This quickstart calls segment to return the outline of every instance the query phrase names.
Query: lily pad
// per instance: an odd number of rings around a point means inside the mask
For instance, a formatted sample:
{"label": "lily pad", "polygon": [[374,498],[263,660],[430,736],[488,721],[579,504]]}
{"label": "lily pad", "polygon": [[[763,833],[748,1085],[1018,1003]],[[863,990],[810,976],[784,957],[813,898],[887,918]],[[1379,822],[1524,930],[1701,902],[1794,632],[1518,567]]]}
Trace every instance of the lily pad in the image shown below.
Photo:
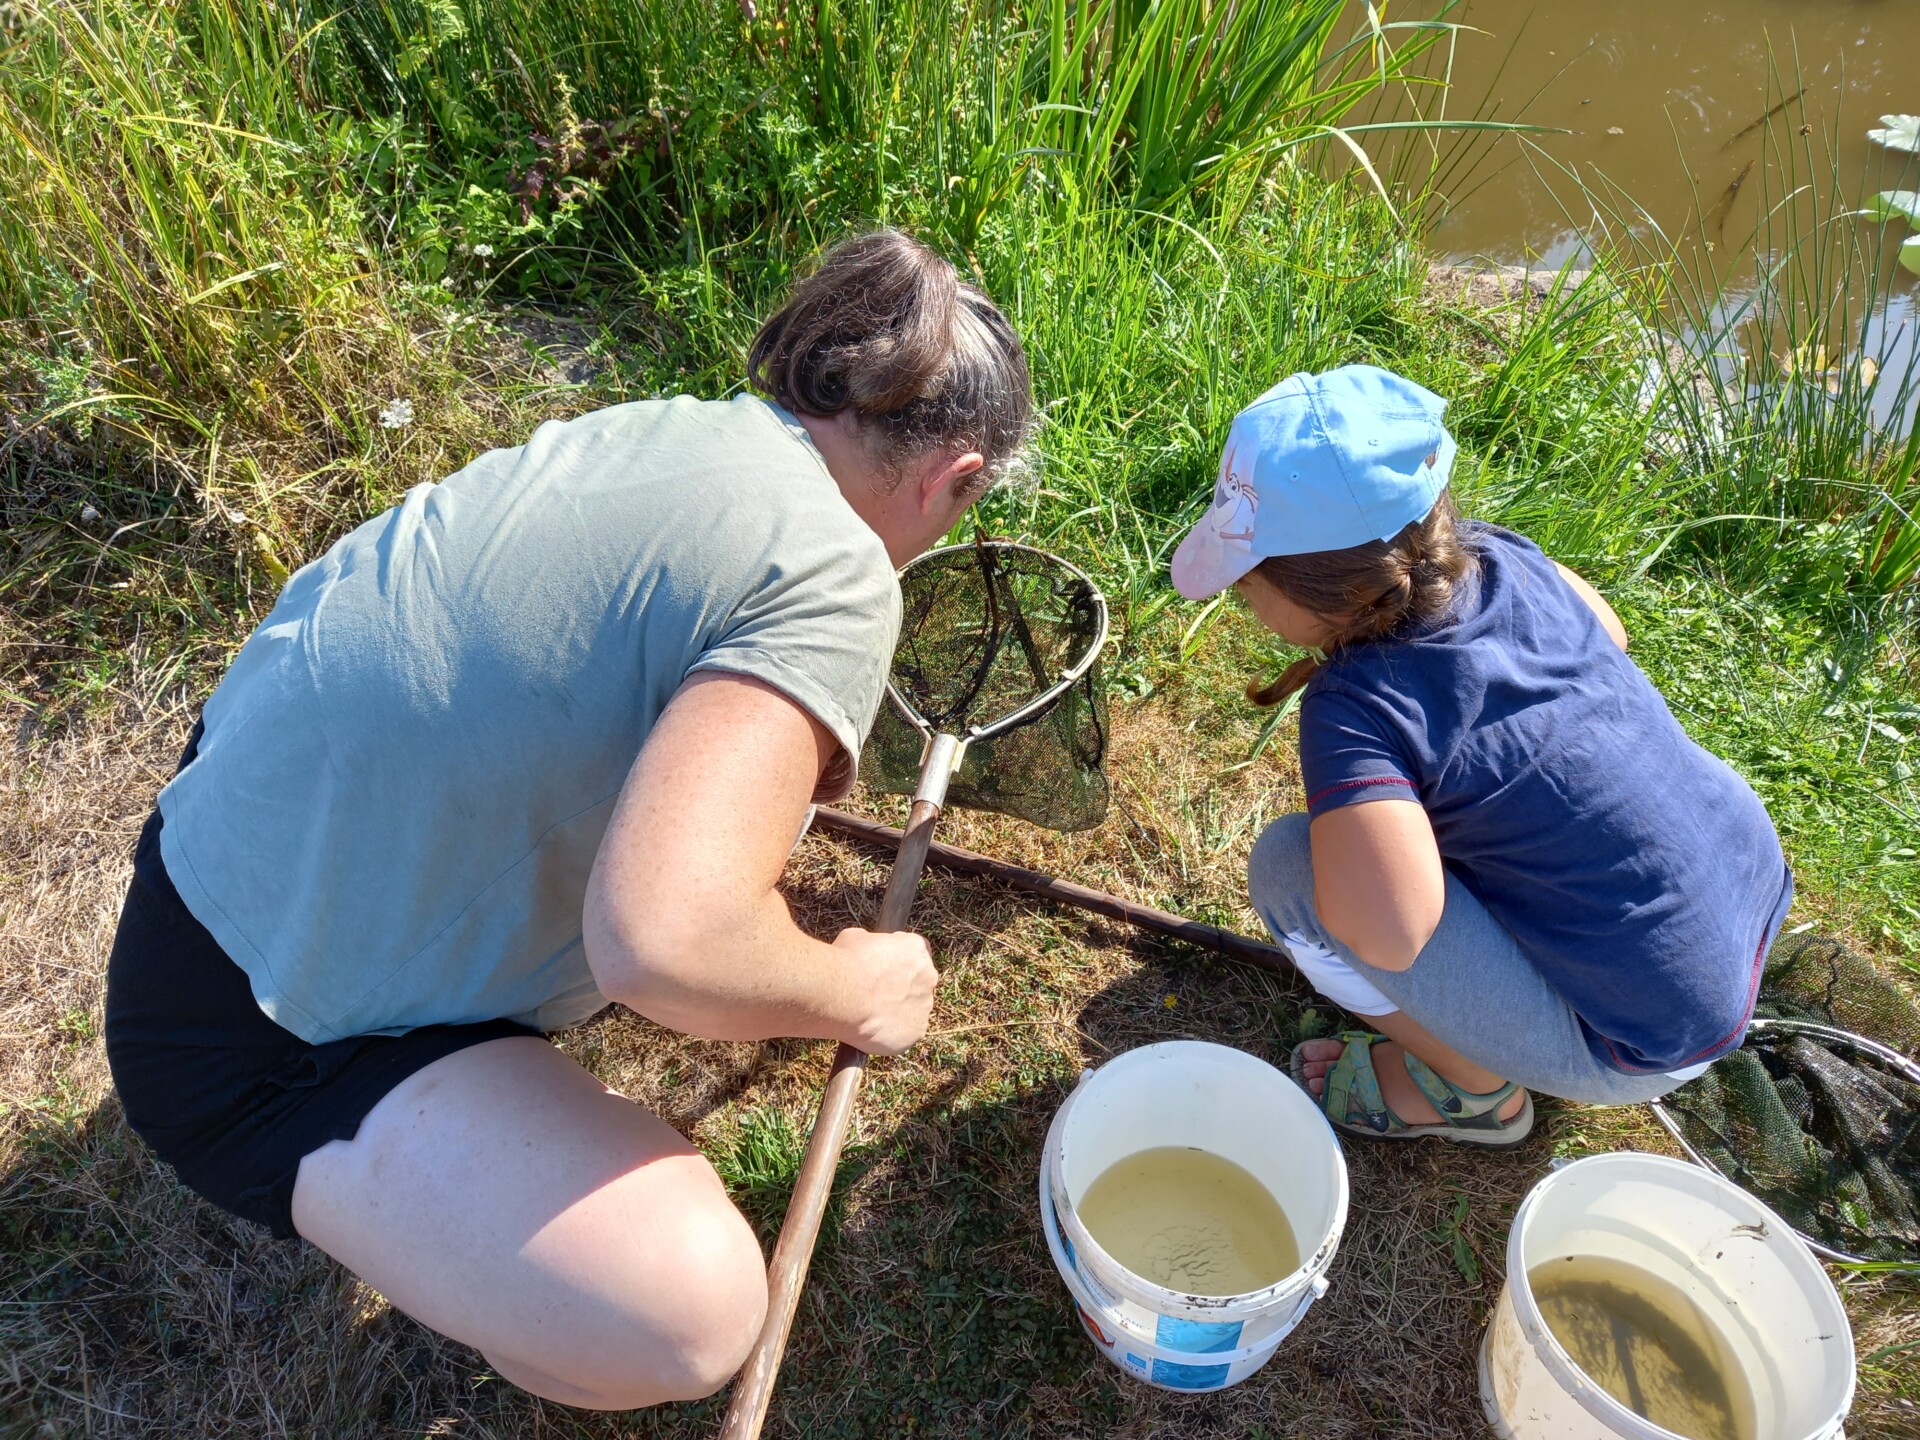
{"label": "lily pad", "polygon": [[1899,253],[1900,262],[1903,266],[1917,275],[1920,275],[1920,234],[1908,238],[1903,244]]}
{"label": "lily pad", "polygon": [[1894,114],[1881,116],[1883,128],[1869,129],[1868,138],[1890,149],[1909,153],[1920,154],[1920,115],[1908,114]]}
{"label": "lily pad", "polygon": [[1884,220],[1902,218],[1920,226],[1920,191],[1902,190],[1882,192],[1866,201],[1864,207],[1865,211],[1874,218]]}

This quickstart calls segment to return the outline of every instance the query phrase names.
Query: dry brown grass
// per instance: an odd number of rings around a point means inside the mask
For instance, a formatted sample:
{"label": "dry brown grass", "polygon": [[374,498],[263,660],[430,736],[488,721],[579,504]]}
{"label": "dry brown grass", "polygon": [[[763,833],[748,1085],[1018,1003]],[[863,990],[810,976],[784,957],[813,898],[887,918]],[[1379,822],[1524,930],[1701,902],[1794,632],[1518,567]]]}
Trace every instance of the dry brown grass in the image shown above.
{"label": "dry brown grass", "polygon": [[[1222,1040],[1280,1060],[1308,998],[1270,976],[1031,903],[987,883],[936,875],[924,885],[916,922],[934,938],[947,976],[933,1037],[906,1057],[876,1065],[863,1098],[837,1210],[801,1311],[769,1435],[1450,1437],[1481,1433],[1472,1357],[1500,1283],[1505,1231],[1515,1205],[1557,1152],[1666,1145],[1647,1112],[1545,1107],[1540,1138],[1509,1157],[1433,1145],[1348,1147],[1356,1201],[1328,1293],[1264,1372],[1231,1392],[1193,1399],[1147,1390],[1115,1375],[1080,1336],[1039,1235],[1032,1192],[1043,1127],[1079,1069],[1139,1043],[1184,1035]],[[25,1436],[639,1436],[712,1434],[717,1404],[607,1417],[541,1404],[488,1375],[477,1356],[416,1326],[306,1245],[276,1243],[183,1191],[127,1131],[114,1101],[99,1038],[103,968],[134,836],[190,722],[189,707],[146,699],[47,735],[16,711],[0,772],[0,1392],[0,1431]],[[948,839],[1157,903],[1253,929],[1241,901],[1243,856],[1262,823],[1298,799],[1285,751],[1245,770],[1246,719],[1198,689],[1170,689],[1116,716],[1118,802],[1106,825],[1083,836],[1050,836],[1015,823],[959,814],[942,831]],[[611,1011],[563,1039],[596,1073],[685,1128],[736,1174],[744,1135],[769,1122],[805,1132],[829,1048],[795,1041],[756,1046],[693,1042]],[[805,924],[824,932],[864,918],[876,905],[885,867],[818,836],[802,847],[788,889]],[[1870,1365],[1849,1433],[1885,1437],[1920,1435],[1911,1350]],[[1850,1289],[1861,1353],[1920,1340],[1914,1290],[1883,1281]],[[784,1201],[777,1180],[742,1199],[768,1236]],[[1463,1274],[1446,1231],[1464,1194],[1463,1234],[1478,1275]]]}

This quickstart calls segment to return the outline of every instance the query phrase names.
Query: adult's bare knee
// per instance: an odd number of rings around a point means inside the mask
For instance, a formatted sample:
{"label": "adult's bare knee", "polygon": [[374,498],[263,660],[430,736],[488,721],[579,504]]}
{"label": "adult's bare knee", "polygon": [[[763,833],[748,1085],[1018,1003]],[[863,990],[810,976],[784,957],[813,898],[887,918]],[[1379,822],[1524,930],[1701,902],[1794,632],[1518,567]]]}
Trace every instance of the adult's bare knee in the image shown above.
{"label": "adult's bare knee", "polygon": [[722,1388],[744,1363],[764,1320],[767,1303],[765,1263],[753,1233],[739,1214],[724,1204],[705,1213],[681,1216],[674,1225],[673,1266],[649,1276],[632,1320],[633,1334],[624,1344],[603,1348],[588,1365],[594,1372],[566,1377],[570,1384],[593,1395],[593,1408],[626,1409],[705,1398]]}
{"label": "adult's bare knee", "polygon": [[672,1359],[661,1378],[675,1400],[701,1399],[721,1389],[744,1363],[763,1325],[768,1301],[765,1261],[750,1228],[736,1213],[729,1211],[725,1223],[713,1225],[713,1234],[690,1239],[686,1285],[675,1306],[668,1346]]}

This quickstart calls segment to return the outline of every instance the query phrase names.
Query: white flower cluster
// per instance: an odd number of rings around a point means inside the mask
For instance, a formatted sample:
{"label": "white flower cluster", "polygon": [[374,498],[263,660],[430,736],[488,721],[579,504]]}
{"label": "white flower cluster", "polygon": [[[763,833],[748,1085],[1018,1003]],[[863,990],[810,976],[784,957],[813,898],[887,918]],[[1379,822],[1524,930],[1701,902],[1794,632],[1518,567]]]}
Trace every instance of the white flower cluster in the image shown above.
{"label": "white flower cluster", "polygon": [[401,398],[394,398],[379,413],[379,424],[383,429],[394,430],[401,429],[412,423],[415,417],[412,401]]}

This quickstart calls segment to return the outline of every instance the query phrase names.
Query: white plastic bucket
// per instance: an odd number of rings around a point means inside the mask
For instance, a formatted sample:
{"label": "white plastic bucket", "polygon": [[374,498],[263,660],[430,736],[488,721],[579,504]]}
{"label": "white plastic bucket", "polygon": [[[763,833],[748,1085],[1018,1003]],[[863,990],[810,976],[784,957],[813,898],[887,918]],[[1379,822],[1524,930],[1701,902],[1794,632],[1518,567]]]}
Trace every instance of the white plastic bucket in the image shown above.
{"label": "white plastic bucket", "polygon": [[1577,1367],[1544,1322],[1527,1279],[1531,1268],[1570,1255],[1612,1259],[1640,1267],[1681,1290],[1720,1331],[1750,1388],[1755,1408],[1755,1440],[1837,1440],[1854,1390],[1854,1348],[1844,1309],[1822,1266],[1790,1227],[1763,1204],[1711,1171],[1667,1157],[1623,1151],[1568,1163],[1536,1185],[1520,1206],[1509,1234],[1506,1284],[1480,1349],[1479,1383],[1486,1417],[1501,1440],[1667,1440],[1672,1433],[1638,1416],[1595,1384]]}
{"label": "white plastic bucket", "polygon": [[1311,1289],[1301,1295],[1294,1315],[1255,1344],[1211,1351],[1184,1350],[1161,1345],[1121,1326],[1117,1312],[1094,1297],[1072,1266],[1061,1237],[1050,1194],[1043,1175],[1040,1191],[1042,1222],[1051,1255],[1074,1300],[1083,1329],[1107,1359],[1129,1375],[1162,1389],[1197,1391],[1224,1389],[1253,1373],[1266,1363],[1315,1297]]}
{"label": "white plastic bucket", "polygon": [[[1194,1391],[1223,1389],[1259,1369],[1322,1293],[1348,1210],[1348,1177],[1334,1131],[1308,1096],[1270,1064],[1230,1047],[1181,1040],[1139,1048],[1086,1073],[1056,1115],[1044,1148],[1038,1196],[1049,1249],[1098,1349],[1124,1372],[1163,1388]],[[1174,1145],[1201,1148],[1243,1166],[1275,1196],[1295,1230],[1303,1260],[1298,1270],[1262,1290],[1225,1298],[1171,1291],[1124,1268],[1101,1248],[1080,1222],[1075,1208],[1093,1181],[1124,1155]]]}

